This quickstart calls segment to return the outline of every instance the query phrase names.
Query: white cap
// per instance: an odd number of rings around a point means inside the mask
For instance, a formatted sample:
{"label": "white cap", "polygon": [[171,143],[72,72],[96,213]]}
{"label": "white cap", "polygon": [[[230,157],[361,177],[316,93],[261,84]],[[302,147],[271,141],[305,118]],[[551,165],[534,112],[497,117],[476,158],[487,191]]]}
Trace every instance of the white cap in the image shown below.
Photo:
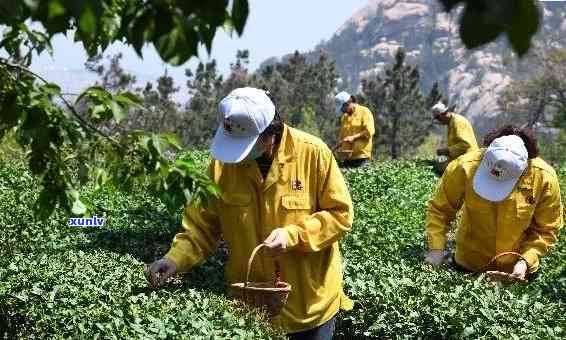
{"label": "white cap", "polygon": [[336,108],[336,112],[338,113],[342,113],[342,108],[344,104],[348,102],[351,98],[351,95],[348,93],[344,91],[342,91],[335,96]]}
{"label": "white cap", "polygon": [[431,109],[433,113],[443,113],[447,111],[449,109],[441,102],[439,102],[435,104]]}
{"label": "white cap", "polygon": [[257,140],[259,136],[269,125],[273,121],[275,114],[275,107],[273,103],[263,90],[249,87],[236,89],[231,92],[219,103],[220,122],[211,146],[212,157],[226,163],[237,163],[243,160],[250,152]]}
{"label": "white cap", "polygon": [[522,139],[515,135],[511,135],[498,138],[493,141],[487,149],[473,179],[473,189],[480,197],[493,202],[498,202],[504,200],[511,192],[528,165],[528,152]]}

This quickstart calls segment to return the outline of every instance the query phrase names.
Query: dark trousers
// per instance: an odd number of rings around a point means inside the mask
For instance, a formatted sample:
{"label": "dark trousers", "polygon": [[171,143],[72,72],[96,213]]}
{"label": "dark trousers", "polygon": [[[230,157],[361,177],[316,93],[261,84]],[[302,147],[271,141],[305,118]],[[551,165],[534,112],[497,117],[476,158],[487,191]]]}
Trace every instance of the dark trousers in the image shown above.
{"label": "dark trousers", "polygon": [[355,168],[362,167],[370,163],[368,158],[361,158],[359,159],[345,160],[341,162],[340,166],[344,168]]}
{"label": "dark trousers", "polygon": [[287,334],[287,337],[291,340],[331,340],[334,332],[336,320],[336,316],[335,316],[325,323],[315,328],[300,332],[295,333]]}

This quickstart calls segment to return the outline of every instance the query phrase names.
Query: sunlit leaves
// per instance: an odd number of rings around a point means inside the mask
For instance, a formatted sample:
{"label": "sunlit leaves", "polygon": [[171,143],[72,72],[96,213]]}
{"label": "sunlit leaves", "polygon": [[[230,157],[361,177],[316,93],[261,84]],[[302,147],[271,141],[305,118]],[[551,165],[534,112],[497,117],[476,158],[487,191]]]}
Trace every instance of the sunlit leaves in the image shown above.
{"label": "sunlit leaves", "polygon": [[75,30],[75,40],[82,43],[89,56],[93,56],[105,50],[114,41],[124,41],[132,46],[141,57],[143,46],[148,43],[153,44],[164,61],[174,65],[184,64],[189,58],[198,54],[198,45],[203,44],[210,51],[215,33],[227,23],[231,23],[238,33],[242,34],[249,12],[248,0],[235,0],[230,10],[228,0],[193,1],[174,0],[162,1],[123,0],[31,0],[15,3],[10,0],[0,0],[0,23],[9,26],[18,33],[27,19],[43,24],[49,38],[44,40],[49,41],[54,34],[66,32],[71,29]]}
{"label": "sunlit leaves", "polygon": [[74,189],[71,189],[66,192],[70,202],[72,202],[72,206],[71,210],[73,214],[78,215],[82,215],[86,213],[86,207],[82,201],[80,200],[80,196],[78,191]]}
{"label": "sunlit leaves", "polygon": [[[99,188],[109,182],[125,187],[133,185],[134,180],[150,179],[154,194],[164,199],[173,210],[184,204],[187,198],[199,202],[217,193],[209,178],[185,161],[173,163],[169,154],[182,148],[177,137],[170,134],[154,135],[141,132],[115,136],[109,136],[97,129],[97,124],[108,123],[121,124],[131,108],[143,109],[141,100],[134,94],[127,92],[110,92],[101,87],[90,87],[79,96],[75,104],[86,105],[86,114],[81,114],[63,98],[60,88],[54,84],[44,84],[25,68],[31,64],[33,56],[46,50],[52,52],[51,40],[56,34],[73,32],[75,41],[82,43],[88,55],[93,56],[104,51],[112,42],[121,41],[132,46],[141,57],[145,44],[153,44],[163,60],[174,65],[181,65],[197,54],[199,45],[203,44],[210,51],[215,33],[229,21],[241,35],[249,12],[247,0],[237,0],[231,6],[228,0],[193,1],[171,0],[26,0],[22,1],[0,0],[0,25],[7,27],[0,41],[0,48],[8,53],[8,59],[0,59],[0,137],[10,130],[16,131],[18,143],[27,148],[27,159],[31,172],[42,179],[43,190],[35,209],[44,216],[49,215],[58,205],[77,215],[89,213],[89,204],[78,197],[76,187],[93,175]],[[30,30],[29,23],[37,24],[38,30]]]}
{"label": "sunlit leaves", "polygon": [[142,108],[142,100],[134,94],[130,92],[125,92],[114,95],[103,88],[98,86],[94,86],[87,89],[77,97],[76,103],[83,101],[87,101],[90,105],[88,110],[90,118],[97,122],[107,121],[112,118],[119,124],[126,116],[129,108]]}

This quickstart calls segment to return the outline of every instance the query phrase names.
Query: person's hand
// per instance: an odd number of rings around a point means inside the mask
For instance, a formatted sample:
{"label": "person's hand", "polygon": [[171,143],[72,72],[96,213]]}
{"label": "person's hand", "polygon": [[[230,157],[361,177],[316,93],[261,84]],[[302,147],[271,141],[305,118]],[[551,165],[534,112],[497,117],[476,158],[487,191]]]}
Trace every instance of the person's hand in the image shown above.
{"label": "person's hand", "polygon": [[446,148],[440,148],[439,150],[438,148],[436,152],[438,156],[448,156],[449,154],[449,150]]}
{"label": "person's hand", "polygon": [[444,259],[444,251],[442,250],[429,250],[425,258],[425,262],[426,262],[433,265],[440,265],[443,263]]}
{"label": "person's hand", "polygon": [[287,231],[282,228],[278,228],[273,230],[263,243],[266,247],[268,254],[273,257],[277,257],[281,255],[285,251],[287,247]]}
{"label": "person's hand", "polygon": [[148,274],[148,279],[150,286],[154,288],[164,284],[166,280],[170,277],[175,274],[177,267],[175,262],[167,258],[163,258],[153,262],[149,265]]}
{"label": "person's hand", "polygon": [[348,136],[344,138],[343,138],[342,142],[349,143],[355,142],[353,141],[355,140],[354,136]]}
{"label": "person's hand", "polygon": [[522,260],[517,261],[515,265],[514,266],[513,271],[511,275],[512,276],[519,279],[524,280],[527,272],[528,267],[526,261],[521,259]]}

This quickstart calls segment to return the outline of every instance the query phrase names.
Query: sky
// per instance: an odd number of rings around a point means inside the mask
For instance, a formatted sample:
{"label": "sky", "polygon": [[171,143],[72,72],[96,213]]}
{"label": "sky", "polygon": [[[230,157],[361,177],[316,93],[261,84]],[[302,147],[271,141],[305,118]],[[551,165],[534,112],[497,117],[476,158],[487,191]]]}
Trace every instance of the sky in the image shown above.
{"label": "sky", "polygon": [[[237,50],[248,49],[250,53],[250,69],[254,70],[266,59],[275,56],[282,56],[295,50],[308,51],[315,47],[320,41],[330,39],[338,28],[359,9],[367,4],[369,0],[287,0],[283,1],[267,0],[250,0],[250,14],[242,37],[238,37],[236,33],[231,37],[221,29],[213,41],[212,55],[208,56],[204,47],[198,58],[193,58],[187,63],[179,67],[173,67],[163,63],[152,46],[144,48],[143,59],[139,58],[132,48],[121,44],[114,44],[107,49],[105,54],[123,53],[122,66],[129,72],[137,75],[139,79],[148,80],[158,78],[166,69],[179,86],[185,83],[184,71],[187,67],[194,68],[199,60],[204,61],[215,58],[222,73],[227,74],[230,69],[230,63],[234,61]],[[52,57],[45,53],[35,59],[31,68],[49,78],[58,78],[62,70],[83,70],[87,57],[81,45],[73,42],[71,37],[59,35],[53,39],[54,54]],[[58,79],[48,79],[54,81]]]}

